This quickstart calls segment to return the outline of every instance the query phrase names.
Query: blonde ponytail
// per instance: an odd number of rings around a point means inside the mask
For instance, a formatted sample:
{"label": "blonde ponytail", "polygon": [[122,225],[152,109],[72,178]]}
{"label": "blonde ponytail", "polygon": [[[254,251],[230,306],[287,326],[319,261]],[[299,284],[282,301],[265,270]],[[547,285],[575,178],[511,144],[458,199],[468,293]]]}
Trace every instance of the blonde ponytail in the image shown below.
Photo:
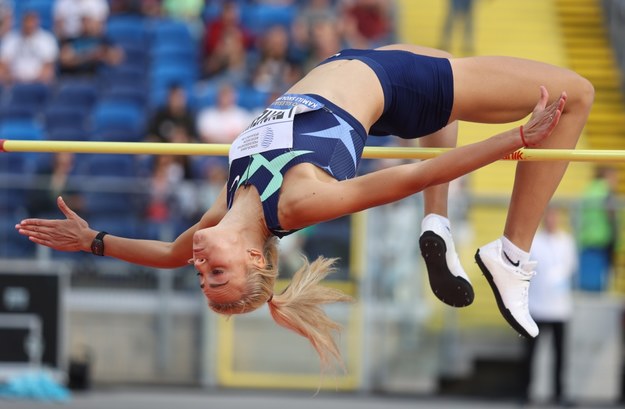
{"label": "blonde ponytail", "polygon": [[340,325],[330,319],[320,306],[324,304],[353,301],[350,297],[338,290],[320,285],[320,281],[335,270],[333,266],[336,259],[329,259],[320,257],[310,264],[304,257],[304,264],[295,274],[291,283],[282,294],[274,295],[269,305],[270,312],[276,323],[307,338],[318,353],[321,361],[322,369],[330,368],[333,360],[343,369],[345,369],[339,350],[333,337],[333,332],[340,332]]}
{"label": "blonde ponytail", "polygon": [[321,361],[322,369],[330,368],[333,360],[344,370],[344,365],[338,348],[333,337],[333,332],[340,332],[340,325],[331,320],[322,309],[322,305],[337,302],[351,302],[352,298],[338,290],[320,285],[320,281],[335,270],[333,265],[336,260],[319,257],[311,264],[304,256],[304,265],[295,273],[291,283],[281,294],[274,294],[273,289],[278,273],[278,245],[277,238],[271,237],[265,244],[264,253],[267,263],[265,268],[251,270],[248,276],[247,289],[244,296],[239,300],[226,304],[209,301],[210,308],[218,313],[226,315],[240,314],[250,312],[267,303],[271,314],[276,323],[307,338],[318,353]]}

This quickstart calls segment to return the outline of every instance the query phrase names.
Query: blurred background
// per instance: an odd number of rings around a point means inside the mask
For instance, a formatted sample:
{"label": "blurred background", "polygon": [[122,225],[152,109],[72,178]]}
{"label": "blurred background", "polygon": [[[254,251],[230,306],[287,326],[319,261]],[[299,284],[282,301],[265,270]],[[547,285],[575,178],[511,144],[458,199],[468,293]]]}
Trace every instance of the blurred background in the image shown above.
{"label": "blurred background", "polygon": [[[86,398],[81,407],[89,407],[90,392],[104,403],[118,388],[141,388],[148,395],[169,387],[208,395],[234,391],[302,392],[308,398],[319,389],[319,404],[348,408],[349,400],[323,401],[333,392],[349,397],[405,397],[433,408],[439,398],[459,402],[550,403],[593,407],[619,405],[625,398],[625,266],[623,210],[625,187],[625,163],[573,162],[553,200],[553,218],[545,219],[545,235],[555,231],[568,250],[555,247],[551,255],[568,255],[553,267],[559,291],[571,300],[570,309],[534,313],[547,325],[535,344],[522,339],[502,319],[490,289],[472,259],[476,248],[501,236],[514,174],[514,161],[499,162],[452,182],[450,218],[458,252],[476,290],[475,304],[465,309],[449,308],[432,297],[417,243],[422,215],[422,195],[304,230],[282,240],[281,289],[301,263],[301,255],[340,257],[339,270],[327,283],[356,297],[354,305],[328,307],[328,313],[344,326],[339,341],[348,370],[320,376],[319,360],[307,341],[273,324],[266,308],[227,320],[209,312],[192,268],[156,270],[80,253],[62,253],[34,245],[15,232],[14,225],[25,217],[62,217],[54,201],[59,195],[94,228],[127,237],[171,240],[195,222],[214,200],[227,176],[226,158],[202,157],[11,153],[0,156],[0,407],[4,397],[37,399],[37,392],[16,393],[11,382],[29,372],[44,371],[58,385]],[[319,62],[343,48],[367,48],[399,41],[446,49],[457,56],[506,55],[535,59],[574,69],[595,84],[596,101],[578,148],[625,150],[624,70],[625,66],[625,0],[0,0],[0,139],[230,143],[264,107]],[[473,142],[512,126],[460,123],[460,145]],[[361,173],[396,164],[399,160],[364,160]],[[530,297],[530,307],[549,306],[550,289]],[[370,138],[369,145],[394,146],[404,143],[392,138]],[[181,396],[162,394],[163,406]]]}

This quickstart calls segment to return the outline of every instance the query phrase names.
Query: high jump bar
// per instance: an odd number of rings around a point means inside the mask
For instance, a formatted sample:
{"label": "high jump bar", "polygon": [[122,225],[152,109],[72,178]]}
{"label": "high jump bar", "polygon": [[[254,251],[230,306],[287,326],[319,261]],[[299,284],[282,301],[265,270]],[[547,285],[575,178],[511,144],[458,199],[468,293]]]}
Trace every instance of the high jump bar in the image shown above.
{"label": "high jump bar", "polygon": [[[0,152],[36,152],[55,153],[59,152],[78,153],[152,155],[178,155],[191,156],[195,155],[214,156],[227,156],[230,144],[178,143],[141,142],[71,141],[0,140]],[[585,150],[555,149],[521,149],[513,153],[505,156],[501,160],[526,161],[560,161],[599,162],[616,162],[625,161],[625,150]],[[427,159],[438,156],[451,148],[383,147],[365,147],[363,158]]]}

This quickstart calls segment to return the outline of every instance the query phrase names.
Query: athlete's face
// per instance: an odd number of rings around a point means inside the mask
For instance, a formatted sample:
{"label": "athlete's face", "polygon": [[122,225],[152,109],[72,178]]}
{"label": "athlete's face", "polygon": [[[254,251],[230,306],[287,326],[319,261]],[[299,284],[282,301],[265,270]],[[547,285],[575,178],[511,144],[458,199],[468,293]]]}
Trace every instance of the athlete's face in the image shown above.
{"label": "athlete's face", "polygon": [[207,298],[215,303],[225,304],[237,301],[242,298],[246,285],[246,279],[248,268],[248,251],[242,246],[242,242],[235,234],[213,227],[199,230],[193,235],[193,257],[191,261],[196,269],[200,282],[200,287]]}

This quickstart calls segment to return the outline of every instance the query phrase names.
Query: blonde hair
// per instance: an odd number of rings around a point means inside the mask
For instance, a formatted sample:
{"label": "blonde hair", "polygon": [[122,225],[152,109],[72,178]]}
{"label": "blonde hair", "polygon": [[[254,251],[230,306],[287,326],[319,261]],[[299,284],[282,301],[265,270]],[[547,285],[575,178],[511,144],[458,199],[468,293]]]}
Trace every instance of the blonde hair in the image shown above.
{"label": "blonde hair", "polygon": [[280,294],[273,294],[274,285],[278,275],[278,238],[272,237],[265,242],[264,254],[267,262],[264,269],[253,268],[249,273],[245,295],[240,300],[226,304],[219,304],[211,301],[209,305],[215,312],[227,315],[240,314],[253,311],[268,302],[270,313],[277,324],[307,338],[318,353],[323,370],[329,368],[334,360],[344,370],[344,364],[332,333],[339,332],[341,328],[339,324],[331,320],[320,306],[336,302],[351,302],[352,298],[338,290],[323,286],[319,282],[335,270],[334,265],[336,259],[319,257],[311,263],[303,256],[304,264],[295,274],[289,286]]}

